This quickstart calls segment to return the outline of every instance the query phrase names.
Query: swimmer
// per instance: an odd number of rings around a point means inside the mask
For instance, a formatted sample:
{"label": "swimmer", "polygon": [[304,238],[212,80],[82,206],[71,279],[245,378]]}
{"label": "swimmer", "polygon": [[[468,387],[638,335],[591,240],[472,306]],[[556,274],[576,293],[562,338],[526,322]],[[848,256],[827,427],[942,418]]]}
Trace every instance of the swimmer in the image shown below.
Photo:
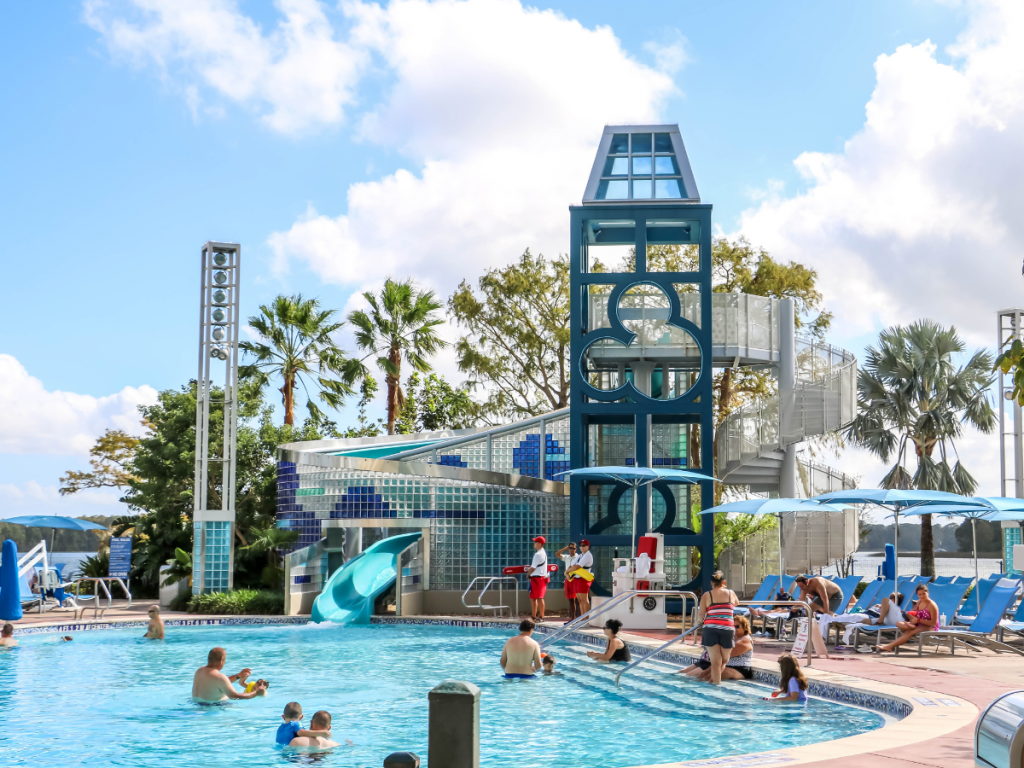
{"label": "swimmer", "polygon": [[[338,743],[322,736],[297,736],[290,741],[289,746],[294,747],[309,747],[332,748],[340,745]],[[331,723],[331,715],[323,710],[315,712],[311,720],[312,733],[325,731],[330,735]],[[352,744],[349,740],[348,744]]]}
{"label": "swimmer", "polygon": [[149,622],[144,638],[149,639],[164,639],[165,633],[165,628],[164,623],[160,615],[160,609],[158,605],[154,605],[149,608],[148,614],[149,616]]}
{"label": "swimmer", "polygon": [[229,699],[248,699],[266,694],[266,686],[257,684],[252,692],[238,692],[234,687],[233,682],[238,681],[244,686],[252,669],[246,668],[231,676],[226,676],[221,671],[226,663],[226,650],[217,646],[209,652],[207,665],[198,669],[194,676],[192,695],[194,700],[202,702],[217,702]]}
{"label": "swimmer", "polygon": [[73,637],[71,636],[64,636],[60,638],[60,642],[68,642],[73,641]]}
{"label": "swimmer", "polygon": [[554,670],[556,660],[554,656],[550,654],[542,654],[543,674],[547,676],[554,675],[561,675],[561,673],[556,673]]}
{"label": "swimmer", "polygon": [[332,734],[329,727],[319,730],[309,730],[301,728],[301,722],[303,715],[301,705],[297,702],[289,702],[285,707],[282,716],[283,723],[277,728],[276,743],[283,745],[290,745],[295,738],[302,737],[313,739],[325,738],[329,740]]}
{"label": "swimmer", "polygon": [[535,625],[533,621],[526,619],[519,624],[520,634],[508,640],[504,645],[500,662],[507,678],[532,678],[541,671],[543,666],[539,644],[531,638]]}
{"label": "swimmer", "polygon": [[251,693],[258,687],[262,686],[264,690],[269,689],[269,681],[258,679],[257,681],[251,682],[246,683],[244,689],[246,693]]}
{"label": "swimmer", "polygon": [[18,641],[13,636],[14,628],[11,623],[5,623],[0,631],[0,647],[14,647],[18,645]]}

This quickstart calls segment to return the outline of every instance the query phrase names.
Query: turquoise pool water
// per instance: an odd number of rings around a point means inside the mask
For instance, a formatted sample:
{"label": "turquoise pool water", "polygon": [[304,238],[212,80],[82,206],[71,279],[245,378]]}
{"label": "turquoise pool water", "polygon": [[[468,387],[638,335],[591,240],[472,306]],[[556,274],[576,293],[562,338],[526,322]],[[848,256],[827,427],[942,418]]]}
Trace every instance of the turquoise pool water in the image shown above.
{"label": "turquoise pool water", "polygon": [[[582,648],[558,644],[555,651],[563,675],[527,681],[502,681],[497,659],[508,631],[429,626],[308,626],[169,628],[165,643],[140,640],[141,630],[82,632],[70,643],[60,643],[55,635],[25,635],[16,649],[0,649],[0,752],[4,766],[124,766],[133,768],[207,766],[251,768],[309,762],[314,758],[283,752],[273,745],[284,704],[295,699],[303,706],[307,725],[314,710],[326,709],[333,714],[335,740],[351,739],[355,746],[338,748],[317,762],[341,768],[379,768],[388,753],[408,749],[427,757],[427,692],[442,679],[470,679],[482,688],[481,760],[486,768],[579,768],[616,767],[725,756],[822,741],[823,732],[836,739],[882,726],[881,715],[815,699],[805,708],[764,703],[765,688],[752,683],[731,683],[718,688],[668,675],[661,666],[626,675],[619,690],[611,682],[616,668],[589,661]],[[189,699],[192,675],[215,644],[228,649],[227,674],[246,666],[272,683],[267,697],[217,706],[198,706]]]}

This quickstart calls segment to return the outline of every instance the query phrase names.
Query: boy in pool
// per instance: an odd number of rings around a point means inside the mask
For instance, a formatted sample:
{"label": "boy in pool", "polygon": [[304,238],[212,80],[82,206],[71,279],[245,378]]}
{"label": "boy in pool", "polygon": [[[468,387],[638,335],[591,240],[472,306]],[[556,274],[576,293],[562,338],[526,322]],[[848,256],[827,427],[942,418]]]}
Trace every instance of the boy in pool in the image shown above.
{"label": "boy in pool", "polygon": [[321,738],[329,740],[331,736],[329,714],[326,728],[320,729],[316,728],[317,723],[316,716],[322,713],[317,712],[312,723],[313,729],[309,730],[301,728],[301,722],[303,715],[301,705],[296,702],[288,702],[285,707],[282,717],[284,722],[277,728],[276,743],[289,746],[295,738],[307,738],[315,740]]}
{"label": "boy in pool", "polygon": [[542,654],[542,659],[543,675],[555,675],[554,669],[556,661],[553,655],[544,653],[546,654]]}
{"label": "boy in pool", "polygon": [[14,629],[13,624],[8,622],[3,625],[2,629],[0,629],[0,647],[12,647],[17,646],[18,642],[13,636]]}
{"label": "boy in pool", "polygon": [[[332,748],[340,745],[336,742],[330,740],[331,716],[328,712],[321,710],[315,712],[311,720],[312,731],[297,731],[300,733],[312,735],[297,736],[288,743],[290,747],[311,747]],[[327,737],[319,734],[327,733]]]}

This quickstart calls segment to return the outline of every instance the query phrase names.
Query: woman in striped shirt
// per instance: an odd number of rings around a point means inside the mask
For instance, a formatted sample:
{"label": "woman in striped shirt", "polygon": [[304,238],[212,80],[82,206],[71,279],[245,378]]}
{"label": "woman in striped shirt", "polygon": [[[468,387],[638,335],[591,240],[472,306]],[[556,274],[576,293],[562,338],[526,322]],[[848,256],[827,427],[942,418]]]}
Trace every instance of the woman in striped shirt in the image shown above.
{"label": "woman in striped shirt", "polygon": [[734,607],[739,601],[734,592],[727,588],[725,577],[721,571],[717,571],[711,575],[712,589],[702,595],[697,619],[698,623],[703,622],[702,643],[707,650],[710,664],[711,683],[717,685],[721,683],[722,673],[728,661],[735,642],[735,631],[733,617]]}

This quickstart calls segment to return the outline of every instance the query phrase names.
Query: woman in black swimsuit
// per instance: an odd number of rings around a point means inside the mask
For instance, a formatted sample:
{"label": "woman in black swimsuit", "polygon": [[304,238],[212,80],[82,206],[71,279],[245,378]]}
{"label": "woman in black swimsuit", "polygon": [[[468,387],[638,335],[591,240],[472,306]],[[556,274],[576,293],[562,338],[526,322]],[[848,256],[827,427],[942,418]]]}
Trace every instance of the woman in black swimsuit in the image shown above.
{"label": "woman in black swimsuit", "polygon": [[632,660],[627,644],[616,636],[622,626],[622,622],[615,619],[610,619],[605,624],[604,633],[607,639],[606,650],[602,653],[588,650],[587,655],[594,660],[609,662],[628,662]]}

